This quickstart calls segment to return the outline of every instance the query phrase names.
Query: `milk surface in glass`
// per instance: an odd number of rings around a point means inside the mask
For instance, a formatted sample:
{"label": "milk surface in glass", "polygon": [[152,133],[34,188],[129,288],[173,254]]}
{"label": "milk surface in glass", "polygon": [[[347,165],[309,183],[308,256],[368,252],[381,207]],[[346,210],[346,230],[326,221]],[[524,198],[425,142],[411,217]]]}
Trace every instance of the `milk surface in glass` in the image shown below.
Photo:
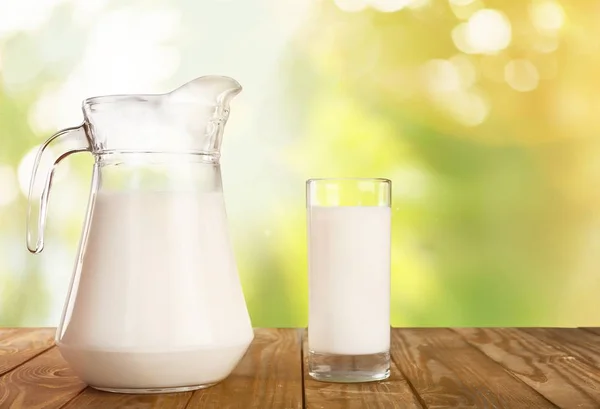
{"label": "milk surface in glass", "polygon": [[335,354],[356,355],[375,354],[388,351],[390,342],[390,238],[391,210],[388,206],[342,207],[330,207],[310,206],[309,211],[309,346],[310,352]]}
{"label": "milk surface in glass", "polygon": [[253,336],[228,236],[222,193],[129,191],[112,193],[100,192],[95,199],[91,222],[81,265],[81,273],[73,287],[77,290],[72,307],[67,310],[66,328],[58,346],[77,374],[85,381],[97,387],[145,388],[211,384],[225,378],[241,358]]}

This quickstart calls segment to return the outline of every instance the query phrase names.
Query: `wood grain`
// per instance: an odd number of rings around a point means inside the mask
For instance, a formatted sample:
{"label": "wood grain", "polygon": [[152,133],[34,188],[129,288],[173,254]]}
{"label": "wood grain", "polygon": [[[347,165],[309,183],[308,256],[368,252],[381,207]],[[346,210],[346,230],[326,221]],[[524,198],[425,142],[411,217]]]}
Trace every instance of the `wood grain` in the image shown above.
{"label": "wood grain", "polygon": [[597,335],[600,335],[600,328],[596,327],[586,327],[584,328],[580,328],[586,331],[591,332]]}
{"label": "wood grain", "polygon": [[317,382],[303,372],[302,344],[299,331],[292,329],[260,329],[255,331],[255,341],[232,375],[221,383],[205,390],[175,394],[149,395],[128,395],[107,393],[88,388],[75,376],[52,343],[55,329],[0,329],[0,409],[63,408],[67,409],[92,408],[186,408],[295,409],[305,407],[310,409],[395,408],[556,408],[600,408],[600,328],[472,329],[393,329],[392,354],[394,362],[390,379],[381,383],[341,384]]}
{"label": "wood grain", "polygon": [[53,338],[56,330],[52,328],[23,328],[19,329],[14,328],[10,329],[0,329],[0,376],[37,355],[52,347],[54,342]]}
{"label": "wood grain", "polygon": [[466,343],[458,334],[447,329],[422,328],[422,329],[393,329],[392,355],[394,360],[425,403],[428,408],[501,408],[516,409],[555,408],[555,406],[541,395],[514,377],[495,362],[476,349]]}
{"label": "wood grain", "polygon": [[596,368],[600,370],[600,336],[581,329],[573,328],[527,328],[522,330],[554,346],[567,354],[592,365]]}
{"label": "wood grain", "polygon": [[600,409],[600,373],[592,366],[523,331],[509,328],[495,329],[484,329],[466,328],[454,330],[460,334],[471,344],[510,371],[521,380],[531,387],[535,389],[558,406],[566,408],[573,407],[584,409]]}
{"label": "wood grain", "polygon": [[391,375],[387,380],[380,382],[356,383],[349,384],[320,382],[311,378],[308,373],[308,349],[306,333],[304,332],[303,342],[304,376],[304,396],[306,409],[404,409],[423,408],[417,397],[411,390],[409,385],[393,362],[391,366]]}
{"label": "wood grain", "polygon": [[0,328],[0,341],[10,336],[19,332],[22,332],[28,329],[26,328]]}
{"label": "wood grain", "polygon": [[0,377],[0,408],[5,409],[43,409],[59,408],[79,393],[86,385],[77,378],[64,361],[57,348],[53,347],[47,351]]}
{"label": "wood grain", "polygon": [[231,375],[224,381],[212,387],[202,390],[195,391],[187,407],[189,409],[289,409],[302,408],[302,379],[300,334],[294,329],[256,329],[255,338],[247,353]]}
{"label": "wood grain", "polygon": [[156,394],[142,395],[120,394],[99,391],[89,387],[60,409],[108,409],[113,408],[158,409],[185,409],[192,395],[192,392],[188,392],[168,394]]}

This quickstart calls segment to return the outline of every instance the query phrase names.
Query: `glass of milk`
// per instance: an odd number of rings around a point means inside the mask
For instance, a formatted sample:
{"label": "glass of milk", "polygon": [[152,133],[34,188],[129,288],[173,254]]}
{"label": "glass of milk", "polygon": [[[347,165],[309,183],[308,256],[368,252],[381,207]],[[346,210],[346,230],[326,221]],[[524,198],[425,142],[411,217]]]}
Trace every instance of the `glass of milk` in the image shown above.
{"label": "glass of milk", "polygon": [[359,382],[378,381],[388,378],[390,373],[390,263],[391,229],[391,180],[377,178],[331,178],[327,179],[311,179],[307,181],[307,193],[309,278],[308,371],[314,379],[331,382]]}

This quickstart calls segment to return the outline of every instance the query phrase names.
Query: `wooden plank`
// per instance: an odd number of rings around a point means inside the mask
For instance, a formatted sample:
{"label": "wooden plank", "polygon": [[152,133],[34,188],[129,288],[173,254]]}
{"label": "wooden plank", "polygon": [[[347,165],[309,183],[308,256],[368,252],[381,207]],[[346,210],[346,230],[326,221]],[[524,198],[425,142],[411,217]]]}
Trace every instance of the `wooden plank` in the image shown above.
{"label": "wooden plank", "polygon": [[39,354],[52,347],[54,343],[54,335],[56,330],[52,328],[41,328],[37,329],[31,328],[0,329],[0,375],[4,374],[14,368],[20,365]]}
{"label": "wooden plank", "polygon": [[447,329],[423,328],[419,329],[393,329],[392,355],[394,360],[428,408],[507,408],[514,409],[555,408],[556,406],[524,383],[518,380],[498,364],[463,340],[458,334]]}
{"label": "wooden plank", "polygon": [[591,364],[597,368],[600,368],[600,336],[581,329],[575,328],[526,328],[522,330],[538,338],[564,352],[584,362]]}
{"label": "wooden plank", "polygon": [[583,328],[580,328],[586,331],[591,332],[597,335],[600,335],[600,328],[594,327],[587,327]]}
{"label": "wooden plank", "polygon": [[595,409],[600,408],[600,371],[586,363],[558,349],[523,331],[508,328],[500,329],[482,329],[467,328],[454,330],[460,334],[471,344],[510,371],[521,380],[557,405],[564,408],[573,407],[584,409]]}
{"label": "wooden plank", "polygon": [[60,409],[91,409],[124,408],[147,409],[185,409],[192,395],[192,392],[187,392],[167,394],[151,394],[143,395],[119,394],[99,391],[89,387],[63,407]]}
{"label": "wooden plank", "polygon": [[287,409],[302,408],[302,386],[301,347],[299,333],[294,329],[256,329],[255,338],[247,353],[231,375],[221,383],[206,389],[195,391],[187,407],[189,409],[213,408],[226,409]]}
{"label": "wooden plank", "polygon": [[0,328],[0,340],[2,340],[20,331],[26,330],[26,328]]}
{"label": "wooden plank", "polygon": [[303,347],[304,396],[306,409],[403,409],[422,408],[418,398],[413,392],[406,380],[393,362],[391,364],[391,374],[387,380],[379,382],[357,383],[331,383],[316,381],[308,375],[308,349],[306,332],[304,332]]}
{"label": "wooden plank", "polygon": [[47,351],[0,377],[0,408],[21,409],[46,409],[59,408],[79,393],[86,386],[68,367],[56,347],[54,347]]}

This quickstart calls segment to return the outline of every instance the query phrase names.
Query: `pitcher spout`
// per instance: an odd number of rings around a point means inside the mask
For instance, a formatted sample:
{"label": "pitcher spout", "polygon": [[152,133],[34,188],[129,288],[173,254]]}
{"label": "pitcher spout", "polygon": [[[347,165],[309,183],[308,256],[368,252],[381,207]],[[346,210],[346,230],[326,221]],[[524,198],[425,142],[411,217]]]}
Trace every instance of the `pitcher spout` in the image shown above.
{"label": "pitcher spout", "polygon": [[173,114],[186,124],[187,133],[198,135],[198,139],[200,150],[213,156],[218,160],[225,125],[229,116],[229,105],[231,100],[242,91],[242,86],[235,80],[226,76],[209,75],[197,78],[181,86],[168,94],[165,103],[169,105]]}
{"label": "pitcher spout", "polygon": [[190,81],[176,89],[169,94],[171,101],[178,102],[199,103],[213,105],[216,107],[227,107],[232,98],[241,92],[242,87],[235,79],[225,76],[208,75],[200,77]]}

